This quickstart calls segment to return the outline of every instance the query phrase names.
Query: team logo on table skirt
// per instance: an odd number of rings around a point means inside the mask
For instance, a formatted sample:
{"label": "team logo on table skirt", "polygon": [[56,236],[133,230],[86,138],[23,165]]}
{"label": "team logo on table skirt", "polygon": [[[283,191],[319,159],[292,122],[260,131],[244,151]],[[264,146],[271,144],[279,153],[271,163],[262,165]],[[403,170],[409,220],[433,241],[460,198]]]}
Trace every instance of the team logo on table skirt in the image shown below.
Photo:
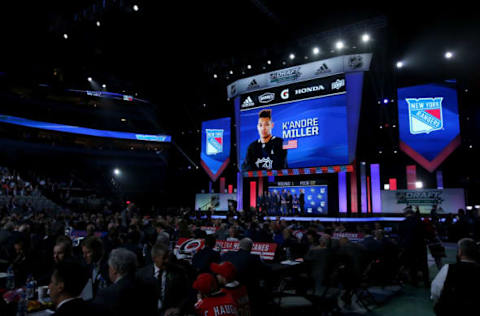
{"label": "team logo on table skirt", "polygon": [[207,141],[206,146],[206,154],[209,155],[215,155],[223,152],[223,136],[224,130],[222,129],[206,129],[206,137]]}
{"label": "team logo on table skirt", "polygon": [[443,125],[442,106],[443,97],[436,97],[434,98],[409,98],[405,99],[408,104],[410,128],[410,133],[415,134],[430,133],[430,132],[443,129]]}
{"label": "team logo on table skirt", "polygon": [[204,247],[204,240],[200,239],[188,239],[179,246],[179,252],[182,253],[195,253]]}

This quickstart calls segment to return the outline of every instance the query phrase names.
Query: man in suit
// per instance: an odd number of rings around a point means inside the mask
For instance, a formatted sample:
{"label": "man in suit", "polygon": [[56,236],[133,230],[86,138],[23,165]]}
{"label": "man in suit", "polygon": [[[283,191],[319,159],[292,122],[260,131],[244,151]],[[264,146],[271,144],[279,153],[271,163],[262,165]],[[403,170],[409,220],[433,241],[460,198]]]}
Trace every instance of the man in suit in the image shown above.
{"label": "man in suit", "polygon": [[[100,315],[100,311],[88,304],[82,299],[79,296],[88,278],[88,272],[80,263],[69,261],[65,261],[57,264],[51,277],[51,280],[49,286],[50,296],[52,301],[56,307],[55,316],[85,316],[83,315],[95,316]],[[107,315],[109,314],[102,313],[102,315]]]}
{"label": "man in suit", "polygon": [[237,279],[242,283],[247,285],[249,283],[257,279],[256,275],[260,275],[267,269],[265,265],[261,262],[259,255],[254,255],[250,253],[253,246],[253,241],[249,238],[243,238],[239,243],[239,251],[230,251],[226,253],[221,256],[221,261],[230,261],[235,267],[237,269],[238,275]]}
{"label": "man in suit", "polygon": [[210,272],[210,263],[220,263],[220,253],[214,249],[216,242],[216,238],[212,235],[207,235],[205,239],[205,247],[199,251],[193,256],[192,261],[192,265],[198,273],[205,273]]}
{"label": "man in suit", "polygon": [[457,263],[444,265],[431,283],[431,298],[437,301],[434,307],[435,315],[467,315],[478,309],[478,304],[476,301],[480,294],[480,265],[477,261],[479,250],[474,240],[469,238],[463,238],[458,242],[457,259]]}
{"label": "man in suit", "polygon": [[331,274],[334,262],[334,254],[332,250],[327,247],[328,243],[328,238],[321,238],[318,243],[318,245],[315,245],[310,248],[305,256],[305,262],[309,263],[310,270],[310,274],[315,282],[315,295],[322,295],[329,284],[329,277]]}
{"label": "man in suit", "polygon": [[154,293],[157,300],[157,304],[160,314],[166,316],[180,314],[184,314],[189,305],[193,305],[195,299],[193,291],[191,289],[191,283],[186,272],[181,267],[170,262],[168,247],[162,243],[156,243],[151,250],[151,254],[153,263],[141,268],[137,273],[137,278],[144,283],[154,287]]}
{"label": "man in suit", "polygon": [[118,248],[113,250],[110,254],[108,262],[109,270],[109,277],[112,283],[109,287],[100,289],[93,302],[95,305],[104,307],[115,316],[148,315],[156,315],[156,301],[153,288],[135,279],[135,271],[137,264],[137,259],[135,253],[124,248]]}
{"label": "man in suit", "polygon": [[227,261],[231,262],[235,267],[237,271],[237,279],[240,283],[245,285],[250,296],[251,306],[254,311],[260,312],[260,307],[262,303],[260,300],[261,297],[264,297],[265,293],[263,293],[258,280],[269,278],[270,270],[260,259],[259,255],[254,255],[250,253],[253,246],[253,241],[249,238],[244,238],[239,242],[239,251],[230,251],[221,256],[221,262]]}
{"label": "man in suit", "polygon": [[346,305],[350,307],[353,293],[356,288],[360,286],[363,274],[368,264],[368,255],[366,248],[360,244],[351,242],[347,237],[343,237],[338,240],[339,245],[336,254],[339,261],[343,264],[344,268],[343,272],[341,274],[341,280],[340,280],[344,287],[344,293],[341,298]]}
{"label": "man in suit", "polygon": [[94,299],[99,289],[103,288],[110,284],[108,274],[108,266],[106,258],[104,255],[104,248],[102,240],[96,237],[87,237],[82,242],[81,246],[84,259],[90,271],[88,282],[82,292],[82,297],[86,300]]}
{"label": "man in suit", "polygon": [[427,249],[425,239],[425,232],[421,221],[412,210],[408,209],[405,213],[405,220],[401,221],[399,227],[399,245],[403,252],[401,260],[403,264],[407,269],[409,273],[411,283],[416,286],[418,283],[418,272],[421,271],[423,275],[423,280],[426,287],[429,281],[428,280]]}
{"label": "man in suit", "polygon": [[53,249],[53,259],[56,264],[66,260],[73,260],[73,249],[72,242],[70,238],[66,236],[59,236],[56,241],[56,243]]}
{"label": "man in suit", "polygon": [[300,211],[301,215],[305,215],[305,198],[304,189],[300,189],[299,201]]}

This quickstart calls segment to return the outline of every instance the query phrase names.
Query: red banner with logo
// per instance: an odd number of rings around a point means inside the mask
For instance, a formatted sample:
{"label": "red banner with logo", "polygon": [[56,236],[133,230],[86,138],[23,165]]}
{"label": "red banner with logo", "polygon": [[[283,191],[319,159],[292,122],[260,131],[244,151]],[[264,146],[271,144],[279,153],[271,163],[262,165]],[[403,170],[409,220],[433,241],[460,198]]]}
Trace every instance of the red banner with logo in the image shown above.
{"label": "red banner with logo", "polygon": [[[174,252],[177,258],[187,259],[191,259],[194,254],[205,247],[205,243],[204,239],[196,239],[180,238],[177,242]],[[277,247],[277,243],[266,243],[254,242],[251,252],[253,254],[258,255],[264,260],[273,260]],[[223,254],[229,251],[238,251],[239,247],[239,241],[233,241],[217,240],[215,250],[219,251]]]}

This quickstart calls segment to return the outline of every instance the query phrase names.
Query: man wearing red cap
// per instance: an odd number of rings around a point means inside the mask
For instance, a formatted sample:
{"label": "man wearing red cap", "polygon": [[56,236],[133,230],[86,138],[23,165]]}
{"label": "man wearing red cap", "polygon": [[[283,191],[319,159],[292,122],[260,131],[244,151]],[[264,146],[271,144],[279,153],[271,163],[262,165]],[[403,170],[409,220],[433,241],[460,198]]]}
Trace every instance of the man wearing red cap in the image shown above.
{"label": "man wearing red cap", "polygon": [[246,287],[235,280],[236,272],[236,268],[230,261],[226,261],[219,264],[213,262],[210,266],[211,271],[215,273],[218,282],[220,286],[223,286],[222,291],[230,295],[231,295],[238,307],[239,316],[250,316],[250,305],[247,291]]}
{"label": "man wearing red cap", "polygon": [[219,316],[223,315],[228,316],[238,316],[237,305],[232,297],[228,294],[219,289],[215,278],[210,273],[201,273],[197,278],[193,284],[193,288],[199,291],[198,295],[199,299],[195,305],[195,309],[198,316]]}

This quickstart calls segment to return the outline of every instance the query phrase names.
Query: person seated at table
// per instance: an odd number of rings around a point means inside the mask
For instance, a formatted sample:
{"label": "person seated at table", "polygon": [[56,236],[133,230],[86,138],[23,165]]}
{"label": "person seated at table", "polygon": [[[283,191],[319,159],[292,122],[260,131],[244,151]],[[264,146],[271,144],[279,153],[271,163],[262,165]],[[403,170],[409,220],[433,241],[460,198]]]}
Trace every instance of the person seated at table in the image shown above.
{"label": "person seated at table", "polygon": [[107,258],[104,254],[103,242],[97,237],[88,237],[83,240],[81,246],[84,260],[88,266],[90,273],[90,279],[87,283],[86,286],[82,292],[82,297],[86,300],[94,299],[99,289],[106,287],[109,283]]}
{"label": "person seated at table", "polygon": [[228,261],[232,263],[237,270],[238,280],[243,284],[247,286],[257,283],[259,276],[267,270],[268,270],[267,266],[262,263],[258,255],[250,254],[253,246],[253,241],[249,238],[243,238],[239,243],[239,251],[231,251],[227,252],[221,256],[221,261]]}
{"label": "person seated at table", "polygon": [[210,264],[214,262],[219,264],[220,260],[220,253],[214,249],[216,243],[216,239],[214,235],[207,235],[205,239],[205,247],[199,251],[193,256],[192,261],[192,265],[198,273],[210,272]]}
{"label": "person seated at table", "polygon": [[224,315],[227,316],[239,316],[237,305],[231,295],[218,288],[218,285],[213,275],[206,273],[200,273],[193,284],[193,288],[199,292],[197,296],[198,300],[195,304],[195,311],[197,315],[202,316]]}
{"label": "person seated at table", "polygon": [[320,295],[324,292],[326,288],[329,284],[329,277],[332,271],[333,266],[334,262],[334,254],[332,249],[328,248],[328,237],[323,237],[318,240],[318,245],[311,247],[305,256],[305,262],[309,263],[310,270],[310,274],[314,281],[314,288],[315,294]]}
{"label": "person seated at table", "polygon": [[260,298],[264,295],[266,295],[260,285],[260,279],[269,279],[271,270],[267,265],[263,263],[258,255],[250,254],[253,246],[253,241],[249,238],[243,238],[239,243],[239,251],[229,251],[221,256],[221,261],[228,261],[232,263],[237,270],[237,279],[240,283],[245,285],[249,294],[252,310],[257,311],[261,308],[263,303]]}
{"label": "person seated at table", "polygon": [[291,229],[289,228],[285,228],[282,232],[283,238],[283,242],[280,246],[285,249],[285,259],[288,260],[293,260],[302,256],[303,256],[302,250],[302,246],[298,240],[293,234]]}
{"label": "person seated at table", "polygon": [[377,258],[382,252],[382,246],[381,242],[376,239],[370,228],[371,227],[366,226],[361,228],[360,232],[364,234],[364,237],[359,243],[365,247],[369,257],[373,259]]}
{"label": "person seated at table", "polygon": [[31,274],[34,267],[31,255],[30,256],[30,251],[26,246],[25,240],[22,238],[18,238],[14,243],[14,252],[11,261],[14,270],[15,276],[15,284],[21,286],[25,284],[28,275]]}
{"label": "person seated at table", "polygon": [[66,260],[73,260],[73,251],[72,242],[70,238],[62,235],[57,238],[56,243],[53,249],[53,259],[56,265],[57,264]]}
{"label": "person seated at table", "polygon": [[478,306],[476,300],[480,294],[480,264],[476,260],[478,257],[479,249],[474,240],[469,238],[463,238],[458,242],[457,259],[457,263],[444,265],[431,283],[431,298],[437,301],[434,307],[435,315],[472,315],[472,311],[477,310]]}
{"label": "person seated at table", "polygon": [[337,251],[337,257],[344,266],[344,270],[341,274],[341,282],[343,285],[345,290],[342,299],[346,305],[351,305],[351,299],[354,289],[359,286],[363,274],[368,264],[368,259],[367,252],[364,246],[357,243],[352,243],[346,236],[339,239],[339,248]]}
{"label": "person seated at table", "polygon": [[249,299],[246,287],[235,280],[236,274],[236,267],[230,262],[226,261],[219,264],[213,262],[210,266],[211,271],[216,274],[216,278],[219,285],[222,291],[232,296],[238,307],[238,312],[240,316],[250,316],[250,306]]}
{"label": "person seated at table", "polygon": [[88,279],[88,270],[79,263],[75,262],[61,261],[55,267],[51,277],[50,283],[48,286],[51,299],[56,308],[54,316],[83,316],[88,315],[90,316],[109,315],[99,308],[96,308],[92,305],[87,303],[81,298],[79,296],[84,286]]}
{"label": "person seated at table", "polygon": [[228,236],[226,240],[229,241],[237,241],[239,240],[238,237],[239,234],[237,226],[231,226],[228,231],[229,236]]}
{"label": "person seated at table", "polygon": [[124,248],[118,248],[111,251],[108,261],[109,271],[109,278],[112,283],[109,287],[100,289],[93,302],[96,305],[104,307],[115,316],[148,315],[156,315],[157,311],[157,302],[154,288],[148,284],[136,279],[135,275],[135,271],[137,264],[137,259],[135,253]]}
{"label": "person seated at table", "polygon": [[[54,264],[58,264],[62,262],[69,261],[75,261],[73,255],[73,251],[72,242],[70,238],[66,236],[62,235],[56,239],[56,242],[53,248],[53,256],[52,256]],[[53,272],[53,268],[46,271],[39,276],[37,281],[39,285],[48,284],[50,281],[50,277]]]}
{"label": "person seated at table", "polygon": [[178,265],[172,263],[170,257],[170,253],[167,246],[162,243],[156,243],[151,250],[151,254],[153,263],[146,266],[138,270],[136,275],[143,283],[153,285],[158,308],[164,315],[179,313],[184,313],[188,308],[189,303],[193,306],[194,299],[194,295],[191,290],[191,282],[185,270]]}

